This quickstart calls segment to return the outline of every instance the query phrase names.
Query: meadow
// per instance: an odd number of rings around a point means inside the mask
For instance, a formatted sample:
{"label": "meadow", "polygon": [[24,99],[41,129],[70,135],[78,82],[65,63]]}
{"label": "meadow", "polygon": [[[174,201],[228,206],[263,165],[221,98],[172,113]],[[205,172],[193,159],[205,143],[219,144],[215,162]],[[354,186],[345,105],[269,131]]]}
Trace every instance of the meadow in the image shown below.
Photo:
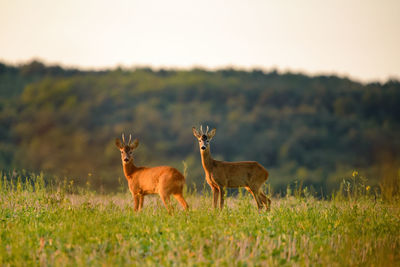
{"label": "meadow", "polygon": [[341,191],[324,200],[315,198],[305,188],[289,189],[285,197],[272,196],[272,207],[270,212],[258,212],[250,195],[241,191],[235,196],[228,197],[223,211],[215,210],[211,207],[211,196],[206,192],[185,192],[190,208],[189,212],[182,211],[175,201],[173,216],[167,213],[158,196],[146,197],[143,211],[134,213],[131,196],[124,190],[114,194],[98,194],[88,188],[76,188],[71,180],[54,185],[47,184],[43,175],[31,175],[27,178],[17,177],[13,179],[4,175],[0,180],[0,266],[103,266],[127,265],[140,266],[298,266],[392,266],[400,264],[400,211],[398,199],[384,200],[367,187],[357,186],[348,182]]}

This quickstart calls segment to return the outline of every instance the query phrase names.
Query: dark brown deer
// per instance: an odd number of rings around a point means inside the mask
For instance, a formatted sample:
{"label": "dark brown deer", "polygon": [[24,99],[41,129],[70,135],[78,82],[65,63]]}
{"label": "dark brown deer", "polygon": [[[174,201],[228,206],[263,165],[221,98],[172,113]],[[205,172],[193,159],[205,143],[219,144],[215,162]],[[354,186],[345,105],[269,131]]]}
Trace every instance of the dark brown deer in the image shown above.
{"label": "dark brown deer", "polygon": [[199,133],[194,126],[192,129],[194,136],[198,138],[202,163],[205,173],[206,180],[213,192],[213,205],[215,209],[217,207],[218,197],[220,200],[220,209],[223,209],[224,199],[224,187],[233,188],[243,187],[253,195],[259,209],[265,208],[269,210],[271,201],[261,190],[262,186],[268,178],[268,171],[261,165],[257,162],[253,161],[233,162],[228,162],[215,160],[211,157],[210,146],[210,142],[216,133],[216,129],[213,129],[208,133],[208,125],[205,133],[204,133],[201,125]]}
{"label": "dark brown deer", "polygon": [[170,212],[170,195],[174,196],[176,200],[180,203],[184,210],[188,210],[188,205],[184,198],[182,193],[185,182],[185,178],[177,169],[168,166],[148,167],[138,167],[134,165],[133,151],[138,147],[139,143],[138,139],[135,139],[131,144],[131,135],[130,135],[128,144],[125,143],[124,135],[122,133],[122,143],[120,139],[116,138],[116,145],[120,151],[124,174],[128,182],[129,189],[132,195],[134,202],[134,211],[140,211],[143,206],[144,196],[150,194],[159,194],[164,205],[168,212]]}

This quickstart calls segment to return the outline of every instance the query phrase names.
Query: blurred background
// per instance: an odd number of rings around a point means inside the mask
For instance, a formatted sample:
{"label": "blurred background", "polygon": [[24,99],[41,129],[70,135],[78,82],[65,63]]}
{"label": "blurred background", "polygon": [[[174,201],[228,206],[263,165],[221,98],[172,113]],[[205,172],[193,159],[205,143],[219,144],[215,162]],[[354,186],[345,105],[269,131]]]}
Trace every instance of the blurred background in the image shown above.
{"label": "blurred background", "polygon": [[283,192],[287,186],[299,181],[314,188],[317,194],[328,194],[356,169],[372,185],[398,183],[400,174],[400,52],[399,17],[400,1],[332,1],[326,2],[307,0],[296,4],[292,1],[167,1],[10,1],[0,0],[0,171],[23,170],[46,173],[62,179],[66,177],[83,186],[88,182],[103,193],[118,190],[124,178],[115,139],[123,132],[141,140],[135,155],[137,165],[154,166],[164,164],[172,165],[182,171],[187,164],[187,185],[192,188],[203,189],[204,177],[198,145],[192,134],[191,126],[207,125],[218,130],[210,146],[214,158],[229,161],[256,160],[270,171],[270,183],[275,192]]}

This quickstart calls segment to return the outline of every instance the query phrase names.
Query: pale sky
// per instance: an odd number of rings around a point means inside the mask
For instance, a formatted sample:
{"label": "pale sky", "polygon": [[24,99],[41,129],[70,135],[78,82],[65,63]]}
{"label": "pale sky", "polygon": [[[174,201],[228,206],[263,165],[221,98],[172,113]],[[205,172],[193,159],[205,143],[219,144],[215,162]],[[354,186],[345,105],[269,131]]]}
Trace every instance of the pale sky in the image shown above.
{"label": "pale sky", "polygon": [[110,1],[92,0],[0,0],[0,61],[13,64],[23,63],[36,58],[50,64],[59,64],[63,66],[85,68],[113,68],[120,65],[127,67],[142,66],[174,68],[204,67],[211,69],[229,67],[302,72],[313,75],[322,74],[337,74],[365,82],[377,80],[385,81],[389,78],[400,78],[400,0],[249,0],[245,1],[217,0],[165,0],[114,0]]}

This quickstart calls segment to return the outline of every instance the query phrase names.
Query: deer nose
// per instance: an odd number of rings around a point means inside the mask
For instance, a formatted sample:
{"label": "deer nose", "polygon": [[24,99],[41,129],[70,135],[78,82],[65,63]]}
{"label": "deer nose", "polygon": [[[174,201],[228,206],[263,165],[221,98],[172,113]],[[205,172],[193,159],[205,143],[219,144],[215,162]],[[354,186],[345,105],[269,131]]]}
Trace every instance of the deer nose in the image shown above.
{"label": "deer nose", "polygon": [[202,146],[201,149],[204,150],[207,148],[204,146]]}
{"label": "deer nose", "polygon": [[124,158],[124,161],[127,162],[130,160],[128,158]]}

